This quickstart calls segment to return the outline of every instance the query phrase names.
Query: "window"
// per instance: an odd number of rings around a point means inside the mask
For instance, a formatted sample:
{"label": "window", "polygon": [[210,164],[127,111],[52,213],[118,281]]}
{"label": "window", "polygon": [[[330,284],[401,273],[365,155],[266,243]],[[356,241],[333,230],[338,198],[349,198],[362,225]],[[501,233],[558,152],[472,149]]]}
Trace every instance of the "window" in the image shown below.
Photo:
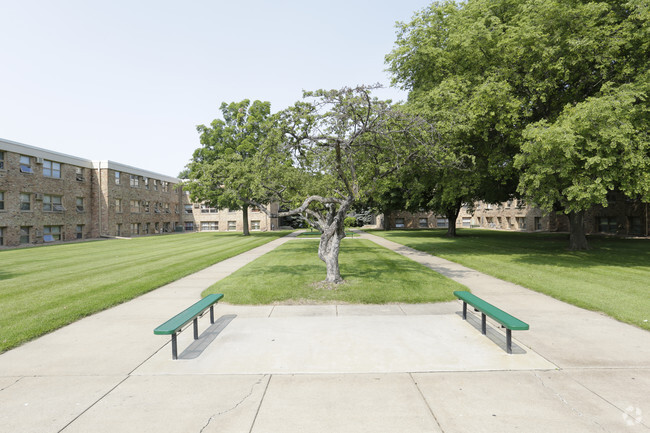
{"label": "window", "polygon": [[403,218],[396,218],[395,221],[395,227],[398,228],[404,228],[405,226],[405,219]]}
{"label": "window", "polygon": [[164,222],[163,225],[163,232],[167,233],[170,232],[170,223],[168,222]]}
{"label": "window", "polygon": [[153,209],[154,209],[154,213],[159,213],[161,212],[160,207],[158,202],[154,202]]}
{"label": "window", "polygon": [[155,233],[158,233],[159,231],[159,223],[157,222],[155,222],[155,226],[154,227]]}
{"label": "window", "polygon": [[193,213],[192,209],[192,205],[190,204],[186,204],[188,205],[184,205],[185,213],[187,214],[191,214]]}
{"label": "window", "polygon": [[49,242],[58,241],[62,240],[61,230],[62,226],[44,226],[43,231],[43,238],[44,242]]}
{"label": "window", "polygon": [[499,229],[502,225],[502,219],[501,217],[497,217],[497,227],[499,227]]}
{"label": "window", "polygon": [[179,205],[177,204],[175,204],[174,207],[175,213],[178,214],[180,213],[179,209],[180,209]]}
{"label": "window", "polygon": [[251,208],[251,212],[261,212],[260,208],[256,206]]}
{"label": "window", "polygon": [[167,213],[171,213],[170,209],[170,205],[169,203],[165,203],[163,204],[164,212]]}
{"label": "window", "polygon": [[26,226],[21,226],[20,229],[20,235],[19,242],[22,244],[26,244],[30,242],[30,228],[32,227]]}
{"label": "window", "polygon": [[62,212],[66,210],[62,205],[62,196],[44,195],[43,198],[43,211],[54,212]]}
{"label": "window", "polygon": [[21,193],[20,196],[20,210],[23,211],[27,211],[31,210],[31,194],[27,193]]}
{"label": "window", "polygon": [[218,210],[215,208],[210,207],[206,204],[202,204],[200,205],[201,211],[201,213],[218,213]]}
{"label": "window", "polygon": [[526,228],[526,221],[525,217],[516,217],[517,224],[519,229],[521,230],[525,230]]}
{"label": "window", "polygon": [[76,208],[78,212],[83,212],[84,210],[84,198],[82,197],[77,197],[76,200]]}
{"label": "window", "polygon": [[79,181],[83,181],[85,180],[84,175],[83,168],[79,167],[75,167],[75,172],[76,180]]}
{"label": "window", "polygon": [[4,169],[4,152],[2,151],[0,151],[0,169]]}
{"label": "window", "polygon": [[[218,229],[218,222],[201,222],[201,231],[217,231]],[[187,223],[186,224],[186,231],[187,229]],[[191,223],[189,223],[189,224],[193,224]]]}
{"label": "window", "polygon": [[148,190],[149,188],[149,178],[147,177],[143,177],[142,179],[144,187],[144,188]]}
{"label": "window", "polygon": [[31,167],[31,159],[29,156],[21,155],[20,158],[19,162],[20,170],[21,173],[27,173],[31,174],[33,173],[33,169]]}
{"label": "window", "polygon": [[598,231],[604,233],[617,233],[617,221],[615,217],[597,217],[598,227]]}
{"label": "window", "polygon": [[157,191],[158,189],[158,181],[154,179],[153,182],[154,190]]}
{"label": "window", "polygon": [[534,222],[535,230],[542,230],[541,217],[534,217]]}
{"label": "window", "polygon": [[163,181],[161,182],[162,186],[162,192],[168,192],[168,187],[169,183],[165,181]]}
{"label": "window", "polygon": [[512,225],[511,217],[506,217],[506,223],[508,228],[510,228]]}
{"label": "window", "polygon": [[83,225],[76,225],[76,229],[75,231],[76,235],[76,239],[83,239]]}
{"label": "window", "polygon": [[136,200],[131,200],[130,203],[130,209],[131,213],[140,213],[140,201]]}
{"label": "window", "polygon": [[149,234],[150,232],[150,223],[145,223],[144,230],[144,234]]}
{"label": "window", "polygon": [[494,228],[495,226],[494,222],[493,217],[486,217],[486,223],[488,226],[489,227]]}
{"label": "window", "polygon": [[448,219],[446,218],[437,218],[436,222],[436,226],[442,228],[447,228],[448,226]]}
{"label": "window", "polygon": [[131,226],[131,235],[139,235],[140,233],[140,224],[138,223],[132,223]]}
{"label": "window", "polygon": [[115,199],[115,208],[116,213],[122,213],[122,200],[120,199]]}
{"label": "window", "polygon": [[251,230],[260,230],[260,220],[252,220],[251,223]]}
{"label": "window", "polygon": [[139,176],[134,175],[130,175],[130,186],[133,187],[139,187]]}
{"label": "window", "polygon": [[467,227],[467,228],[471,227],[471,218],[469,217],[462,217],[462,227]]}
{"label": "window", "polygon": [[632,234],[642,234],[643,232],[642,226],[641,217],[637,216],[630,216],[629,218],[628,216],[629,224],[629,233]]}
{"label": "window", "polygon": [[487,210],[491,210],[493,209],[493,205],[490,203],[486,203],[485,209]]}
{"label": "window", "polygon": [[228,231],[231,231],[236,230],[236,221],[228,221]]}
{"label": "window", "polygon": [[187,222],[185,222],[185,231],[189,231],[190,232],[194,231],[194,223],[191,221]]}
{"label": "window", "polygon": [[4,237],[5,229],[4,227],[0,227],[0,246],[3,246],[4,244]]}
{"label": "window", "polygon": [[120,223],[116,224],[116,236],[121,236],[122,225],[123,224]]}
{"label": "window", "polygon": [[115,184],[118,185],[120,184],[120,179],[121,173],[119,171],[115,171]]}
{"label": "window", "polygon": [[514,200],[508,200],[506,204],[506,209],[510,209],[512,207],[513,201]]}
{"label": "window", "polygon": [[0,191],[0,210],[4,210],[5,209],[4,196],[4,192],[2,191]]}
{"label": "window", "polygon": [[428,219],[426,218],[419,218],[418,224],[420,228],[428,228]]}
{"label": "window", "polygon": [[143,212],[148,213],[150,213],[150,202],[148,201],[144,201],[142,202]]}
{"label": "window", "polygon": [[47,177],[57,178],[61,178],[61,164],[59,163],[47,160],[43,160],[43,175]]}

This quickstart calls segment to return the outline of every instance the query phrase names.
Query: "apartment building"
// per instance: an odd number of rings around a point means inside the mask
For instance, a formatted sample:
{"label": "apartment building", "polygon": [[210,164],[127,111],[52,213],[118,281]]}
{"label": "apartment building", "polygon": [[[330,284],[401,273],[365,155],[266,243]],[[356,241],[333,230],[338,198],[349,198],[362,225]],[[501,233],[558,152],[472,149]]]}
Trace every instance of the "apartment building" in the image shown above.
{"label": "apartment building", "polygon": [[[0,139],[0,247],[5,247],[104,237],[126,237],[186,231],[242,231],[242,211],[216,210],[191,202],[179,179],[111,161],[93,161],[7,140]],[[271,230],[277,228],[277,220],[251,208],[249,212],[249,226],[253,230]]]}

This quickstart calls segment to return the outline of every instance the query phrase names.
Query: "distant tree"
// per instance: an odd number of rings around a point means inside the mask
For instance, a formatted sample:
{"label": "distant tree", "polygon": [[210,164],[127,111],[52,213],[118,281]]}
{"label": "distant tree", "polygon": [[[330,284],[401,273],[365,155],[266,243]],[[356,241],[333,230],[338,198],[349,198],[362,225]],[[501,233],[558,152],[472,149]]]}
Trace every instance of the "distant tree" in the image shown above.
{"label": "distant tree", "polygon": [[243,211],[243,235],[249,235],[248,216],[248,208],[259,196],[259,191],[255,190],[256,180],[255,156],[267,135],[267,122],[270,115],[270,102],[265,102],[244,100],[238,103],[222,104],[220,108],[224,119],[215,119],[209,127],[202,125],[197,127],[202,147],[195,150],[192,160],[182,174],[188,181],[182,186],[190,192],[191,200],[204,202],[212,207]]}
{"label": "distant tree", "polygon": [[[338,90],[305,92],[305,99],[277,115],[274,130],[259,166],[262,171],[261,182],[269,193],[269,198],[289,207],[289,211],[279,212],[278,217],[301,214],[310,224],[321,232],[318,255],[326,263],[326,283],[342,283],[338,259],[341,241],[345,236],[344,221],[355,202],[364,201],[390,180],[393,174],[420,152],[427,152],[440,157],[441,164],[447,157],[436,140],[435,132],[428,123],[395,108],[389,103],[372,97],[371,92],[376,86],[361,86]],[[260,208],[268,212],[264,203],[259,203]]]}

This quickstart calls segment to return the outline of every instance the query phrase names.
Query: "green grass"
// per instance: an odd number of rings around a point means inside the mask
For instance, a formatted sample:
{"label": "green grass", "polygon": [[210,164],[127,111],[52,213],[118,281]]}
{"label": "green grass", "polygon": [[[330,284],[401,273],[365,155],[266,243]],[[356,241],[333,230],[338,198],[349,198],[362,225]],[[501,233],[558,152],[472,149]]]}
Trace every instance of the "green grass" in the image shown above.
{"label": "green grass", "polygon": [[337,302],[354,303],[374,303],[378,304],[395,302],[414,303],[449,301],[455,299],[452,292],[456,290],[465,290],[464,286],[460,285],[413,261],[366,240],[346,239],[341,243],[340,261],[341,273],[346,282],[335,289],[319,288],[314,284],[325,279],[326,272],[324,263],[317,256],[318,241],[298,240],[288,242],[258,259],[207,289],[204,293],[224,293],[226,302],[238,304],[267,304],[287,301],[317,303]]}
{"label": "green grass", "polygon": [[586,309],[602,312],[621,321],[650,330],[650,241],[641,239],[625,239],[598,237],[590,237],[589,242],[592,249],[588,251],[568,251],[568,235],[556,234],[532,234],[470,229],[466,230],[459,229],[459,238],[451,239],[444,237],[445,230],[381,231],[372,231],[372,233],[396,242],[458,263],[496,277],[512,282]]}
{"label": "green grass", "polygon": [[0,251],[0,352],[4,351],[93,313],[126,301],[218,262],[268,242],[288,232],[282,232],[254,233],[248,237],[232,233],[198,233],[138,238],[127,240],[109,240],[55,245]]}

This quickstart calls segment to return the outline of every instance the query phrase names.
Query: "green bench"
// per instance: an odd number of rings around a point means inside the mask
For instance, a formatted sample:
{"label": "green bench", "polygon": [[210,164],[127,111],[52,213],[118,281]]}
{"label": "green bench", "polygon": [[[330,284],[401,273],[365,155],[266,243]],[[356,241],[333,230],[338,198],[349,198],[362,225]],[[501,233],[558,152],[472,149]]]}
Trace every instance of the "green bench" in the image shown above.
{"label": "green bench", "polygon": [[214,325],[214,306],[219,300],[223,298],[224,294],[210,294],[154,329],[154,335],[171,335],[172,347],[172,359],[176,360],[178,358],[177,353],[177,335],[188,322],[193,321],[194,340],[198,340],[198,319],[209,307],[210,311],[210,322]]}
{"label": "green bench", "polygon": [[486,321],[486,316],[489,316],[501,325],[506,329],[506,347],[507,353],[512,354],[512,330],[529,330],[528,324],[507,313],[478,297],[466,291],[453,291],[454,295],[463,302],[463,319],[467,320],[467,303],[482,313],[482,334],[485,335],[487,330]]}

